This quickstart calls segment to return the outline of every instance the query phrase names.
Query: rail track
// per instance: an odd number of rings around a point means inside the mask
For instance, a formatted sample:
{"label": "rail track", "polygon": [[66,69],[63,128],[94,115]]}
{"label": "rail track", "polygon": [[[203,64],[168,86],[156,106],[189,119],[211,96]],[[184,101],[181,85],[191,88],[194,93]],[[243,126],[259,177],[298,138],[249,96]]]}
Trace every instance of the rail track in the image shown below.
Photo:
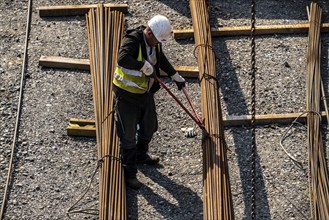
{"label": "rail track", "polygon": [[11,151],[6,181],[6,185],[4,187],[4,191],[1,208],[0,217],[2,220],[5,210],[8,196],[10,184],[12,179],[13,171],[13,163],[14,159],[15,149],[17,145],[17,141],[19,129],[20,119],[22,108],[22,102],[24,90],[25,80],[25,74],[27,63],[27,55],[28,49],[29,35],[31,23],[32,5],[32,0],[29,0],[28,3],[27,19],[26,24],[26,30],[24,48],[24,55],[22,65],[22,69],[20,79],[20,84],[19,97],[17,105],[17,112],[15,124],[15,128],[11,147]]}

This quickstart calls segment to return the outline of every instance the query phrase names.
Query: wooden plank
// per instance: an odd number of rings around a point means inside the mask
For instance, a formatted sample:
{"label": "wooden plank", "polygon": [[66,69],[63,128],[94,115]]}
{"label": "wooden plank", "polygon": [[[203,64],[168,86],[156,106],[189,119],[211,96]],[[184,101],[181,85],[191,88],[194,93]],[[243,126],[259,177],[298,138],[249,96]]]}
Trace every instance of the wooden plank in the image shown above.
{"label": "wooden plank", "polygon": [[[256,115],[256,122],[255,120],[256,125],[282,124],[291,124],[295,119],[299,117],[298,122],[305,122],[306,120],[307,114],[297,113],[289,113],[285,114],[274,114],[260,115]],[[70,126],[66,129],[68,129],[68,135],[83,136],[87,136],[96,135],[95,128],[95,120],[74,119],[70,119],[70,124],[72,124],[75,126]],[[251,115],[242,115],[240,116],[230,116],[224,117],[223,122],[225,126],[237,126],[250,125],[251,121]],[[323,111],[321,114],[323,118],[326,118],[326,113]]]}
{"label": "wooden plank", "polygon": [[[174,65],[175,70],[182,76],[185,78],[198,78],[199,76],[198,67],[196,66],[176,66]],[[167,76],[167,74],[161,70],[160,71],[160,75],[163,76]]]}
{"label": "wooden plank", "polygon": [[69,125],[67,128],[67,135],[70,136],[79,136],[94,137],[96,136],[95,121],[93,120],[78,119],[72,118],[74,119],[70,119]]}
{"label": "wooden plank", "polygon": [[43,67],[57,68],[72,69],[90,70],[90,64],[89,59],[80,59],[64,57],[56,56],[41,56],[39,60],[39,65]]}
{"label": "wooden plank", "polygon": [[[41,56],[39,60],[39,65],[43,67],[55,68],[74,69],[89,70],[90,66],[89,59],[83,59],[71,58],[56,56]],[[190,78],[197,78],[199,75],[197,66],[174,66],[174,67],[178,73],[179,72],[183,77]],[[167,74],[162,71],[160,72],[161,76],[167,76]]]}
{"label": "wooden plank", "polygon": [[96,131],[95,127],[88,127],[90,126],[85,127],[73,126],[68,126],[67,129],[67,135],[70,136],[75,136],[92,137],[96,137]]}
{"label": "wooden plank", "polygon": [[[92,4],[90,5],[69,5],[49,6],[42,6],[37,8],[40,17],[48,17],[67,16],[83,16],[88,12],[90,8],[96,8],[98,4]],[[105,4],[105,7],[109,7],[112,10],[117,10],[127,14],[128,11],[128,5],[126,4],[114,4],[108,3],[110,4]]]}
{"label": "wooden plank", "polygon": [[[255,121],[256,125],[261,125],[276,124],[291,124],[295,119],[299,117],[299,122],[305,122],[307,115],[308,114],[296,113],[289,113],[285,114],[276,114],[256,115],[255,117]],[[240,116],[227,116],[224,120],[224,125],[227,126],[233,126],[250,125],[251,123],[251,115],[242,115]],[[321,112],[322,117],[326,117],[326,113],[325,112]]]}
{"label": "wooden plank", "polygon": [[95,120],[83,119],[71,118],[69,121],[70,124],[76,124],[80,126],[92,125],[95,126]]}
{"label": "wooden plank", "polygon": [[[309,27],[309,23],[304,23],[306,24],[299,24],[277,25],[272,25],[256,26],[255,31],[256,29],[255,34],[258,35],[282,34],[289,34],[308,33]],[[238,26],[236,27],[221,27],[217,29],[213,28],[212,29],[212,36],[218,37],[221,36],[242,36],[246,35],[249,36],[250,34],[250,26]],[[193,32],[194,34],[193,29],[184,29],[180,30],[174,30],[173,32],[175,40],[176,39],[190,38],[194,37]],[[323,23],[322,26],[321,31],[324,32],[329,32],[329,23]]]}

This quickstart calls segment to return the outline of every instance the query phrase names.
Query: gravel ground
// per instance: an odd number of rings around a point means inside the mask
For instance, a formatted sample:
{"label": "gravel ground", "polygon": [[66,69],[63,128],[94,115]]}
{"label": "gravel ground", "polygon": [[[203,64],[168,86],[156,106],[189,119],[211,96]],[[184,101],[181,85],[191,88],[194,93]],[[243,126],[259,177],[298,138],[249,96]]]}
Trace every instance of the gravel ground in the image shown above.
{"label": "gravel ground", "polygon": [[[4,219],[69,219],[66,212],[82,193],[89,183],[96,166],[97,158],[96,142],[94,138],[66,136],[66,128],[70,118],[93,119],[93,100],[89,71],[42,68],[37,64],[41,55],[81,58],[88,58],[88,52],[85,17],[40,18],[36,7],[49,5],[92,4],[98,1],[66,0],[34,0],[33,4],[32,21],[28,51],[28,61],[18,142],[14,158],[14,171],[8,203]],[[194,138],[185,138],[182,128],[192,127],[198,130],[193,122],[163,89],[156,96],[160,127],[151,144],[151,153],[161,157],[161,166],[154,168],[140,165],[138,176],[145,185],[138,191],[127,190],[128,214],[130,219],[202,219],[203,213],[201,134]],[[302,163],[302,169],[295,165],[280,147],[280,140],[288,125],[257,126],[257,160],[256,213],[257,219],[308,219],[310,215],[308,191],[307,162],[307,133],[303,126],[293,128],[289,137],[284,142],[285,149]],[[257,114],[305,112],[305,71],[307,47],[307,34],[287,35],[259,36],[256,41],[257,74],[256,78],[257,100]],[[2,199],[7,174],[16,117],[23,55],[28,0],[1,0],[0,6],[0,195]],[[217,73],[221,83],[221,98],[224,115],[244,115],[250,113],[250,40],[247,36],[215,38],[213,43],[217,58]],[[225,131],[226,139],[229,148],[228,157],[235,215],[237,219],[251,219],[251,187],[250,180],[251,132],[249,127],[227,127]],[[143,1],[110,1],[129,4],[129,14],[125,17],[128,28],[144,24],[153,16],[160,13],[171,19],[174,29],[191,28],[192,24],[188,1],[153,0]],[[257,3],[257,25],[305,23],[307,19],[306,6],[311,2],[303,0],[282,1],[270,0]],[[250,25],[250,3],[242,0],[209,1],[211,27]],[[195,47],[193,38],[171,42],[165,45],[165,52],[174,65],[197,66],[193,53]],[[91,189],[81,203],[81,207],[98,207],[98,182],[97,178],[92,181]],[[200,89],[197,79],[188,79],[188,91],[200,110]],[[329,45],[328,34],[324,34],[322,42],[323,74],[329,73],[328,57]],[[323,6],[323,22],[329,22],[328,1],[316,1]],[[170,80],[164,79],[166,83],[179,98],[184,99]],[[71,219],[98,219],[90,215],[71,215]]]}

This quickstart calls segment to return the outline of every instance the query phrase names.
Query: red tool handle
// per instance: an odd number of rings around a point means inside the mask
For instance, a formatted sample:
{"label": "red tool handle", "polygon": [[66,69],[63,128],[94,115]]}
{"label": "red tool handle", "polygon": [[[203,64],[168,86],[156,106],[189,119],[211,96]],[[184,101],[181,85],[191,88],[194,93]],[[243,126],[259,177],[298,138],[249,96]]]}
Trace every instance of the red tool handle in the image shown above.
{"label": "red tool handle", "polygon": [[195,118],[189,111],[177,98],[169,89],[157,76],[155,76],[155,80],[170,94],[168,95],[171,95],[175,100],[185,111],[197,124],[201,129],[205,131],[205,128],[203,124],[200,119]]}
{"label": "red tool handle", "polygon": [[182,89],[184,94],[188,101],[195,115],[200,123],[203,124],[201,119],[198,114],[190,98],[187,93],[186,89],[183,87]]}

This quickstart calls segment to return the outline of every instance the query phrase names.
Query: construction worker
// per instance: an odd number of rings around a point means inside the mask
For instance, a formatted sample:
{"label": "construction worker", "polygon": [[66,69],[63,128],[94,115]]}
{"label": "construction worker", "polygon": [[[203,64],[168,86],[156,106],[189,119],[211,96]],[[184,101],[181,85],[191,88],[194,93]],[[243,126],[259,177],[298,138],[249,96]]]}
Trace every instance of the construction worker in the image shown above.
{"label": "construction worker", "polygon": [[115,94],[116,102],[116,126],[117,134],[119,138],[120,152],[125,172],[126,184],[129,188],[138,189],[143,185],[136,177],[137,171],[137,164],[157,165],[160,159],[148,154],[149,144],[158,126],[156,109],[154,99],[154,93],[160,89],[160,85],[155,81],[154,76],[160,76],[160,69],[167,73],[176,83],[180,91],[185,85],[185,79],[177,73],[164,54],[162,50],[162,43],[168,42],[172,36],[172,28],[169,20],[164,16],[160,15],[156,15],[148,21],[148,25],[131,30],[127,30],[123,39],[119,52],[118,59],[113,81],[113,90]]}

